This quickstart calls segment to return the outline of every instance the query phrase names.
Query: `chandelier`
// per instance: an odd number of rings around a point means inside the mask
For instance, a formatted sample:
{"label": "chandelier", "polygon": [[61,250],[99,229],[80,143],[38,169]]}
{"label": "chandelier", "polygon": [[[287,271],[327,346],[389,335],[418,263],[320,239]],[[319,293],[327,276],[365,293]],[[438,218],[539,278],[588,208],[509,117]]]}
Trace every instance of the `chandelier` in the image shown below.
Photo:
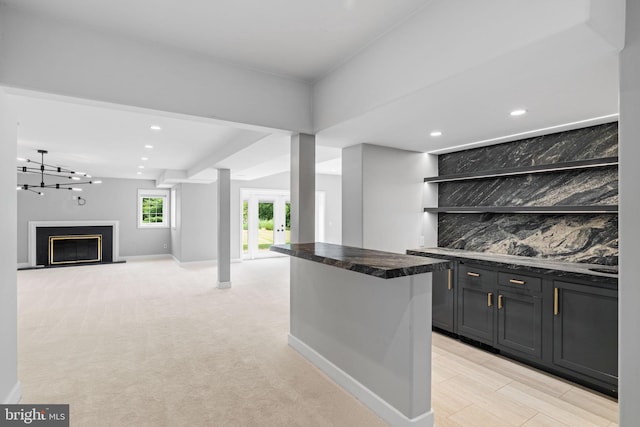
{"label": "chandelier", "polygon": [[[44,163],[44,155],[49,152],[45,150],[37,150],[41,155],[41,161],[39,162],[28,159],[18,158],[18,161],[35,165],[33,166],[17,166],[18,173],[33,174],[40,174],[40,185],[22,184],[17,185],[17,190],[31,191],[42,196],[44,194],[41,190],[46,188],[77,191],[82,191],[82,189],[71,185],[94,184],[100,184],[102,181],[82,180],[85,179],[90,179],[91,175],[81,172],[74,171],[60,167],[49,165]],[[60,179],[66,179],[74,182],[69,183],[55,183],[45,184],[45,176]]]}

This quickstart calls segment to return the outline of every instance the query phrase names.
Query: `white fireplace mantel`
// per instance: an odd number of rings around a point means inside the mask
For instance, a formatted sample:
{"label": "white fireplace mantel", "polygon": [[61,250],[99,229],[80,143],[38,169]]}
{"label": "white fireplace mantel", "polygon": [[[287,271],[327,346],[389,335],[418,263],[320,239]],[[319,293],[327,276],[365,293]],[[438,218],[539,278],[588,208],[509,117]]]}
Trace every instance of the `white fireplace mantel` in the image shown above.
{"label": "white fireplace mantel", "polygon": [[28,226],[29,226],[28,259],[29,266],[34,267],[36,266],[36,229],[39,227],[62,227],[95,226],[111,226],[113,231],[112,258],[114,262],[120,261],[119,254],[119,221],[115,220],[88,220],[84,221],[29,221]]}

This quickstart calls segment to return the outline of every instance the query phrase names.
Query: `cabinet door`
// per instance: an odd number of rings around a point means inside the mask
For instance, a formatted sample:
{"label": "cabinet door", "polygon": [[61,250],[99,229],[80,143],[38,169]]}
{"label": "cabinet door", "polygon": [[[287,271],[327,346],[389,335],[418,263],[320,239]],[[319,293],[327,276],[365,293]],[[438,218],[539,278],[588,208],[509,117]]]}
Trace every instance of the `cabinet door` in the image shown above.
{"label": "cabinet door", "polygon": [[520,293],[503,289],[499,289],[496,303],[498,320],[497,341],[497,347],[506,351],[515,351],[524,355],[540,359],[542,355],[542,298],[526,293]]}
{"label": "cabinet door", "polygon": [[494,326],[494,304],[495,300],[494,289],[497,278],[497,272],[481,269],[468,265],[460,265],[458,280],[458,334],[493,346]]}
{"label": "cabinet door", "polygon": [[452,268],[447,270],[433,272],[432,289],[432,325],[449,332],[454,332],[454,293],[453,272]]}
{"label": "cabinet door", "polygon": [[570,370],[612,384],[617,384],[618,363],[618,300],[616,291],[571,283],[554,281],[554,334],[553,363]]}

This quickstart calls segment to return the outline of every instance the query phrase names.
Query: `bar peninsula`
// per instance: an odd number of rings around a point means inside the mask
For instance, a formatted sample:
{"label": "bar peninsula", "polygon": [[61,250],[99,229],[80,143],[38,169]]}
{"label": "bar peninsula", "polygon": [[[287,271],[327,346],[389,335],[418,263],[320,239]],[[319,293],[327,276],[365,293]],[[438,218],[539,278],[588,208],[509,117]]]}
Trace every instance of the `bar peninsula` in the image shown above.
{"label": "bar peninsula", "polygon": [[431,298],[432,272],[451,268],[451,261],[317,242],[300,244],[273,245],[270,250],[291,256],[290,269],[290,325],[289,344],[311,362],[390,424],[396,426],[433,426],[433,413],[431,409]]}

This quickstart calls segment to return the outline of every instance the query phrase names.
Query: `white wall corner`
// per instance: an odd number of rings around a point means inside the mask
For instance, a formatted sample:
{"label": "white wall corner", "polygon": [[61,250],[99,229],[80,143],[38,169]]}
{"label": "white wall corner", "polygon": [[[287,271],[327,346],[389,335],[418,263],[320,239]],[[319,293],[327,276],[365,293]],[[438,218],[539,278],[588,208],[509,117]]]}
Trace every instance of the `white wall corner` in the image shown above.
{"label": "white wall corner", "polygon": [[20,401],[22,397],[21,388],[21,384],[19,380],[14,386],[6,397],[3,401],[3,404],[18,404]]}
{"label": "white wall corner", "polygon": [[586,24],[616,51],[622,50],[625,44],[625,18],[626,14],[625,9],[625,0],[590,0],[590,6],[589,15]]}

